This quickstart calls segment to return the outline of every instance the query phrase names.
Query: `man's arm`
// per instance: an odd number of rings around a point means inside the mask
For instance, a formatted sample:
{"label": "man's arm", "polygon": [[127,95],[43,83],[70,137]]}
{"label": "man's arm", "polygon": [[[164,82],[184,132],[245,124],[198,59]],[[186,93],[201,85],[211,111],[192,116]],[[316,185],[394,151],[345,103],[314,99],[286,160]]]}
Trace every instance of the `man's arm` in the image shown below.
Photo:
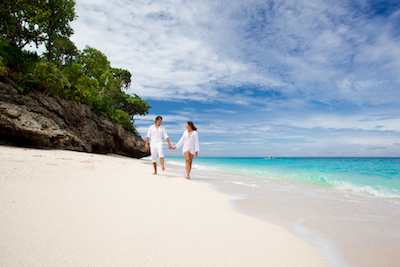
{"label": "man's arm", "polygon": [[172,149],[173,148],[171,144],[170,145],[170,141],[169,138],[166,138],[167,143],[168,141],[169,149]]}
{"label": "man's arm", "polygon": [[169,149],[172,149],[172,145],[170,144],[169,137],[166,132],[165,128],[163,126],[163,134],[165,139],[168,143]]}
{"label": "man's arm", "polygon": [[151,126],[150,126],[147,133],[146,138],[145,149],[148,150],[148,143],[151,136]]}

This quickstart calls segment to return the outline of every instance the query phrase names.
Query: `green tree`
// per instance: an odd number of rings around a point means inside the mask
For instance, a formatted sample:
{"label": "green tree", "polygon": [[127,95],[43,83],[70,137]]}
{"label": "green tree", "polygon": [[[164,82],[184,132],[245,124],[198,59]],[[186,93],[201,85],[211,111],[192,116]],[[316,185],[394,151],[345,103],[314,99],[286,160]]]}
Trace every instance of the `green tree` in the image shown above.
{"label": "green tree", "polygon": [[10,0],[3,0],[0,4],[0,33],[2,38],[11,44],[21,49],[29,43],[34,42],[38,46],[40,42],[41,31],[39,28],[38,22],[43,12],[41,8],[44,1]]}
{"label": "green tree", "polygon": [[72,21],[76,18],[74,6],[75,6],[75,0],[38,0],[34,1],[30,0],[3,0],[0,4],[0,33],[3,38],[20,49],[24,48],[29,43],[33,42],[38,46],[44,42],[47,50],[47,57],[48,61],[52,61],[55,56],[53,50],[55,44],[58,38],[68,39],[74,32],[68,23]]}
{"label": "green tree", "polygon": [[135,115],[146,115],[151,107],[137,95],[131,96],[123,91],[129,89],[131,82],[131,73],[127,70],[120,69],[111,67],[106,55],[94,48],[87,46],[82,52],[78,51],[74,59],[64,66],[63,72],[71,83],[75,99],[79,100],[92,106],[96,114],[102,112],[125,128],[130,130],[134,129],[131,121]]}
{"label": "green tree", "polygon": [[66,40],[69,40],[69,37],[73,34],[73,30],[69,24],[72,21],[77,17],[75,11],[75,0],[47,0],[45,4],[42,7],[44,11],[41,19],[39,24],[39,28],[43,31],[44,35],[43,40],[45,44],[47,51],[46,55],[48,61],[52,61],[57,58],[57,51],[55,51],[55,46],[59,48],[61,44],[67,44]]}
{"label": "green tree", "polygon": [[78,54],[76,59],[79,64],[81,64],[82,67],[85,75],[92,77],[99,80],[102,75],[105,71],[110,69],[110,62],[108,61],[106,56],[100,51],[94,48],[87,46],[86,47],[82,52]]}
{"label": "green tree", "polygon": [[77,51],[75,56],[63,66],[63,71],[68,79],[73,85],[75,92],[79,99],[85,99],[88,101],[96,100],[100,97],[102,88],[107,86],[108,82],[112,76],[110,72],[110,64],[105,55],[98,50],[87,46],[82,52]]}
{"label": "green tree", "polygon": [[[63,37],[57,37],[53,45],[53,60],[60,69],[62,69],[64,65],[65,67],[69,62],[73,61],[78,54],[78,51],[74,43],[67,38]],[[44,54],[47,59],[48,56],[48,52],[44,52],[43,54]]]}

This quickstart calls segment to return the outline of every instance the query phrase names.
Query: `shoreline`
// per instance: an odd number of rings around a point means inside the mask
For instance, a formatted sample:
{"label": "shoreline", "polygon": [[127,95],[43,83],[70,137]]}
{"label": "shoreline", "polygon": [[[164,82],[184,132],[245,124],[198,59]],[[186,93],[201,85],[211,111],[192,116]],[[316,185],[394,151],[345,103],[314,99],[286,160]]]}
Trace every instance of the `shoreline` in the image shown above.
{"label": "shoreline", "polygon": [[112,155],[102,155],[60,150],[40,150],[0,146],[1,167],[0,198],[2,219],[0,223],[0,265],[9,266],[76,266],[80,265],[101,266],[328,266],[318,249],[294,236],[281,226],[241,214],[230,207],[229,202],[234,196],[216,192],[204,183],[193,183],[178,175],[167,172],[152,175],[152,165],[140,160]]}
{"label": "shoreline", "polygon": [[[203,165],[196,165],[196,161],[192,173],[195,180],[211,184],[216,191],[235,196],[230,201],[232,208],[244,214],[283,226],[291,233],[311,244],[319,249],[327,262],[332,266],[361,266],[365,267],[386,266],[396,266],[400,259],[400,245],[398,241],[398,231],[400,216],[399,203],[360,194],[351,194],[326,187],[273,178],[253,176],[249,174],[228,172]],[[180,162],[171,163],[170,168],[178,173],[182,172]]]}

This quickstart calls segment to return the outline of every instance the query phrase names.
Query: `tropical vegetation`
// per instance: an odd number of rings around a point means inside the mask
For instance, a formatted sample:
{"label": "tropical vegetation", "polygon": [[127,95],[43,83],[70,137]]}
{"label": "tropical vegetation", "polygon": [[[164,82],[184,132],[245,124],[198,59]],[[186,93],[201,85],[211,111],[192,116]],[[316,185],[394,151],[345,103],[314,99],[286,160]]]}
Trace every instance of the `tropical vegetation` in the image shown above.
{"label": "tropical vegetation", "polygon": [[[83,104],[91,105],[93,113],[97,116],[104,116],[130,131],[136,132],[133,122],[133,116],[148,114],[150,106],[136,94],[130,95],[126,92],[131,84],[131,74],[128,70],[113,68],[105,55],[100,51],[92,47],[86,46],[81,52],[70,39],[73,31],[69,23],[77,18],[74,0],[3,0],[0,4],[0,79],[10,82],[22,93],[27,93],[34,90],[61,96]],[[26,45],[44,46],[46,51],[40,54],[25,49]]]}

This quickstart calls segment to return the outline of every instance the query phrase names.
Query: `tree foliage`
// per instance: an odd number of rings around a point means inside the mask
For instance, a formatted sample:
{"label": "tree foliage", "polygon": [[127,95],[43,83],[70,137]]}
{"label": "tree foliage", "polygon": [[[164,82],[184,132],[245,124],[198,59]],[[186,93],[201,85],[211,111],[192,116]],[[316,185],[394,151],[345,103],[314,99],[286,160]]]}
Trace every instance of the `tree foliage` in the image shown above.
{"label": "tree foliage", "polygon": [[[135,131],[132,118],[136,115],[146,115],[151,107],[136,94],[132,96],[124,92],[131,87],[131,73],[127,70],[113,68],[105,55],[100,51],[88,46],[82,51],[78,50],[75,45],[69,38],[73,33],[69,23],[76,18],[74,0],[3,0],[0,4],[0,78],[7,76],[17,83],[20,92],[27,92],[34,90],[44,91],[48,93],[62,95],[67,98],[90,105],[95,114],[103,115],[116,122],[128,130]],[[46,49],[42,56],[38,56],[35,52],[24,51],[25,46],[32,43],[36,45],[44,44]]]}
{"label": "tree foliage", "polygon": [[54,47],[57,41],[68,39],[73,33],[73,29],[70,27],[69,22],[73,21],[76,17],[74,6],[75,6],[75,0],[38,0],[34,1],[30,0],[4,0],[0,6],[0,11],[1,19],[0,30],[2,37],[12,44],[21,49],[33,41],[37,46],[44,43],[47,50],[47,57],[48,61],[52,61],[55,56]]}
{"label": "tree foliage", "polygon": [[40,20],[40,1],[5,0],[0,3],[0,29],[1,37],[11,44],[19,48],[22,48],[29,43],[34,42],[37,46],[39,43],[39,39],[40,33],[38,21]]}
{"label": "tree foliage", "polygon": [[74,6],[75,6],[75,0],[46,0],[47,4],[44,5],[44,14],[43,19],[44,23],[40,27],[43,31],[44,35],[43,40],[46,46],[47,52],[47,57],[49,62],[55,59],[56,54],[54,50],[55,43],[68,39],[73,33],[73,29],[70,27],[69,22],[73,21],[76,17]]}

